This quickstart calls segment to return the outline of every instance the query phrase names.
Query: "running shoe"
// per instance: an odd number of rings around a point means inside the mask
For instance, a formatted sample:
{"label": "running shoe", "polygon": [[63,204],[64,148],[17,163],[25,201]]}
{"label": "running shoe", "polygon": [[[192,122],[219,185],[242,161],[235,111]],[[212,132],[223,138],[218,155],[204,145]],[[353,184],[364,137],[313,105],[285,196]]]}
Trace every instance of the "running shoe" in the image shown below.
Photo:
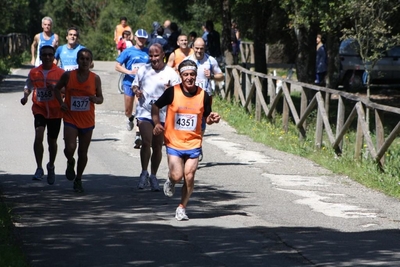
{"label": "running shoe", "polygon": [[55,168],[54,164],[53,167],[50,167],[49,163],[46,165],[47,169],[47,181],[49,185],[53,185],[55,181],[56,177],[55,176]]}
{"label": "running shoe", "polygon": [[129,120],[128,118],[127,125],[126,126],[128,131],[132,131],[132,130],[134,126],[134,122]]}
{"label": "running shoe", "polygon": [[138,186],[138,189],[143,189],[147,186],[149,185],[149,177],[148,173],[143,173],[143,171],[140,175]]}
{"label": "running shoe", "polygon": [[82,184],[82,180],[81,179],[77,180],[79,179],[75,179],[73,184],[73,188],[75,192],[79,193],[83,193],[84,191]]}
{"label": "running shoe", "polygon": [[174,195],[175,189],[175,185],[171,182],[169,178],[168,178],[166,182],[164,183],[163,190],[165,195],[169,197],[172,197]]}
{"label": "running shoe", "polygon": [[69,163],[67,160],[67,166],[65,174],[67,178],[67,179],[71,181],[75,179],[75,169],[74,171],[75,165],[75,160],[74,157],[72,163]]}
{"label": "running shoe", "polygon": [[158,180],[155,175],[150,175],[149,179],[151,190],[151,191],[158,192],[160,191],[159,183]]}
{"label": "running shoe", "polygon": [[176,210],[176,217],[175,215],[176,220],[180,221],[183,220],[189,220],[188,215],[187,217],[185,208],[179,207]]}
{"label": "running shoe", "polygon": [[140,148],[142,144],[142,140],[140,136],[141,135],[137,135],[135,139],[135,143],[134,148],[136,149],[140,149]]}
{"label": "running shoe", "polygon": [[32,176],[32,180],[38,180],[38,181],[42,180],[43,174],[44,176],[44,172],[42,168],[37,168],[33,177]]}

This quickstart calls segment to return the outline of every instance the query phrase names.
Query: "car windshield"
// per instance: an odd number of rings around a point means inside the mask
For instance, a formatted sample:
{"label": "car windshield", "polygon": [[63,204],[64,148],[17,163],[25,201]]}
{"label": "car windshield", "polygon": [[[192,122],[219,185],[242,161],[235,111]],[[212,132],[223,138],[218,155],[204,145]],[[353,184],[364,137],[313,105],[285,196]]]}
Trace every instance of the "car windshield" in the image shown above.
{"label": "car windshield", "polygon": [[345,39],[347,40],[343,40],[340,45],[339,52],[340,55],[358,55],[359,48],[359,44],[353,39]]}

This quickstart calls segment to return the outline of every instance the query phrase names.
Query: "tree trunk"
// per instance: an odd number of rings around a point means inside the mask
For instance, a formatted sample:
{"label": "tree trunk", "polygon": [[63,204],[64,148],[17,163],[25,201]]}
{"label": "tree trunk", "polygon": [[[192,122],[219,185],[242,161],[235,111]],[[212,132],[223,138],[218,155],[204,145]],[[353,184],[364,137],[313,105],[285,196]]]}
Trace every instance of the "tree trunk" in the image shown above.
{"label": "tree trunk", "polygon": [[231,16],[229,0],[221,0],[222,20],[223,30],[221,34],[222,40],[222,50],[224,54],[225,60],[226,65],[232,65],[233,63],[232,49],[230,31],[231,33]]}
{"label": "tree trunk", "polygon": [[316,46],[316,40],[315,42],[317,31],[309,31],[303,27],[299,28],[295,28],[295,34],[297,41],[297,48],[298,52],[296,60],[296,67],[297,77],[298,81],[313,84],[315,80],[315,68]]}
{"label": "tree trunk", "polygon": [[258,1],[254,0],[253,3],[253,22],[254,28],[253,32],[254,34],[253,38],[254,42],[255,70],[256,72],[267,73],[267,68],[265,48],[265,44],[267,39],[266,32],[268,21],[271,14],[267,11],[271,10],[269,2],[265,3],[262,1]]}

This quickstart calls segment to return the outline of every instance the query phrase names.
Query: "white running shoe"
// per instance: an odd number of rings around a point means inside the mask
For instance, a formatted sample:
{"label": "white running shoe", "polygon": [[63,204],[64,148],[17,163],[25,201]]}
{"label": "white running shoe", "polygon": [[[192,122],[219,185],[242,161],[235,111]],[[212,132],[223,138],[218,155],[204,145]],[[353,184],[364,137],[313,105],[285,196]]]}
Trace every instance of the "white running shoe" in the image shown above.
{"label": "white running shoe", "polygon": [[164,182],[163,190],[165,195],[169,197],[172,197],[174,195],[175,189],[175,185],[171,182],[169,178],[168,177],[165,183]]}
{"label": "white running shoe", "polygon": [[151,190],[152,191],[159,192],[160,190],[159,184],[158,180],[155,175],[150,175],[149,179]]}
{"label": "white running shoe", "polygon": [[187,217],[185,208],[179,207],[176,210],[176,217],[175,215],[176,220],[180,221],[183,220],[189,220],[188,215]]}
{"label": "white running shoe", "polygon": [[134,122],[129,120],[128,118],[127,123],[127,125],[126,126],[128,131],[132,131],[132,130],[134,126]]}

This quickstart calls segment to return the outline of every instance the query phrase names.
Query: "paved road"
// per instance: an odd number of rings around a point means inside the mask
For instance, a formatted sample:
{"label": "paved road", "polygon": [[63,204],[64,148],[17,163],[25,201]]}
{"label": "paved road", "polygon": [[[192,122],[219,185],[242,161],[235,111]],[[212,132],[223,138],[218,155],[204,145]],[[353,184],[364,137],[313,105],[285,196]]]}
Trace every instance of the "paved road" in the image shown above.
{"label": "paved road", "polygon": [[[34,133],[30,104],[23,106],[19,104],[24,80],[29,69],[19,69],[0,85],[0,122],[2,126],[0,148],[0,188],[5,200],[13,209],[17,234],[21,240],[28,259],[32,266],[239,266],[400,266],[399,201],[385,196],[357,184],[345,177],[335,175],[307,160],[271,149],[237,133],[224,122],[207,128],[204,145],[204,158],[199,167],[194,193],[187,209],[190,221],[179,222],[174,219],[174,212],[180,197],[179,186],[174,198],[167,198],[162,193],[136,189],[140,171],[139,152],[133,148],[134,132],[126,132],[122,98],[115,86],[118,78],[113,62],[95,62],[94,71],[102,77],[105,103],[96,107],[96,124],[84,178],[85,194],[73,193],[71,182],[64,177],[66,162],[62,152],[63,147],[62,138],[59,138],[59,153],[56,163],[57,181],[53,186],[30,180],[35,168],[32,148]],[[167,166],[164,158],[159,171],[161,184],[165,181]]]}

